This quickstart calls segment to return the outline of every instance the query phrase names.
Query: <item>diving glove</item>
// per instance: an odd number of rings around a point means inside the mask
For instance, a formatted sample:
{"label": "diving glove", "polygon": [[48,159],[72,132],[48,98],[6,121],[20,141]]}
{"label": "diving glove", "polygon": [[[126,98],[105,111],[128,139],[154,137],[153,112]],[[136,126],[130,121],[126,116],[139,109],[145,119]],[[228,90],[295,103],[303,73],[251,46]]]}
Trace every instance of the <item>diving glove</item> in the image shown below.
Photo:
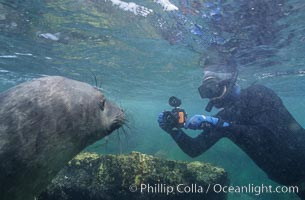
{"label": "diving glove", "polygon": [[168,121],[164,115],[164,112],[161,112],[158,116],[158,121],[159,125],[162,129],[168,133],[169,133],[175,128],[173,124]]}

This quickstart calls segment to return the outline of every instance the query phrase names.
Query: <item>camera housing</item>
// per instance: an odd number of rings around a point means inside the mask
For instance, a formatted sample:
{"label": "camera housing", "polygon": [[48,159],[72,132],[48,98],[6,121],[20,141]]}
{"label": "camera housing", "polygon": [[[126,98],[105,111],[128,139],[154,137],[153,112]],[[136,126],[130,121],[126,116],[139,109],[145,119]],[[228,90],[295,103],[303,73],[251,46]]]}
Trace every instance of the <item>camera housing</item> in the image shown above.
{"label": "camera housing", "polygon": [[173,96],[169,98],[169,105],[173,107],[172,111],[164,111],[164,116],[163,114],[164,120],[169,126],[177,128],[183,128],[187,117],[185,110],[179,107],[181,104],[182,103],[180,99],[174,96]]}

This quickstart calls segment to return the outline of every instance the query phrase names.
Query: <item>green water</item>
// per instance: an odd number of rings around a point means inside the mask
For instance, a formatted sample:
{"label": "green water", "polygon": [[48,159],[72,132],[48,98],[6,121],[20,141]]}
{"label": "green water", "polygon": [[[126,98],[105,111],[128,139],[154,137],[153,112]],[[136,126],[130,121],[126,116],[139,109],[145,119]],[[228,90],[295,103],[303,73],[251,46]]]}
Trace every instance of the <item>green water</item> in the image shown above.
{"label": "green water", "polygon": [[[167,104],[168,97],[174,94],[183,100],[182,106],[191,115],[202,113],[207,102],[200,99],[197,90],[201,80],[202,72],[200,61],[207,52],[208,47],[216,40],[227,49],[235,48],[240,72],[238,82],[244,88],[255,82],[266,85],[276,91],[288,109],[305,128],[304,75],[305,32],[304,17],[305,4],[302,0],[280,1],[209,1],[217,6],[208,4],[204,1],[170,1],[179,7],[179,11],[166,11],[152,0],[134,2],[155,11],[145,17],[121,10],[109,1],[82,0],[28,1],[0,0],[0,92],[19,83],[45,75],[60,75],[86,82],[95,85],[94,75],[97,79],[97,84],[109,98],[126,109],[130,123],[127,134],[115,133],[91,146],[86,150],[104,153],[126,153],[137,151],[177,160],[197,160],[211,163],[225,168],[228,171],[232,185],[265,184],[273,184],[261,170],[237,147],[230,141],[223,139],[201,156],[193,159],[184,154],[170,137],[159,128],[156,120],[159,112],[170,108]],[[284,194],[267,194],[256,196],[252,194],[230,194],[228,199],[298,199],[294,195]],[[212,15],[218,5],[223,17],[217,21]],[[202,27],[200,34],[191,33],[195,23]],[[221,40],[228,41],[239,41],[222,44]],[[46,38],[45,33],[50,33],[52,38]],[[187,131],[194,136],[199,132]],[[264,6],[256,6],[256,2],[261,2]]]}

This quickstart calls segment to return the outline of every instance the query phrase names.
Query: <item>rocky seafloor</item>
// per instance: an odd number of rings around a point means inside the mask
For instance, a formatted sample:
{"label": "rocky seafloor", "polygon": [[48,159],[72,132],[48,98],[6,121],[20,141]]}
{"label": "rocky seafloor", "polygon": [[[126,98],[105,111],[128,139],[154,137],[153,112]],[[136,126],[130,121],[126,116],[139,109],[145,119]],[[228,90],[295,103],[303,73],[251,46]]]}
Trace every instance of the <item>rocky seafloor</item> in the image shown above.
{"label": "rocky seafloor", "polygon": [[194,162],[186,162],[167,160],[155,157],[137,152],[133,152],[128,155],[103,155],[85,152],[80,154],[73,159],[68,164],[57,176],[48,187],[38,198],[40,200],[117,200],[122,199],[127,200],[131,199],[136,200],[161,199],[173,199],[177,200],[184,199],[190,199],[221,200],[226,199],[226,193],[214,193],[212,189],[215,184],[228,185],[227,173],[221,168],[216,167],[209,164],[196,161]]}

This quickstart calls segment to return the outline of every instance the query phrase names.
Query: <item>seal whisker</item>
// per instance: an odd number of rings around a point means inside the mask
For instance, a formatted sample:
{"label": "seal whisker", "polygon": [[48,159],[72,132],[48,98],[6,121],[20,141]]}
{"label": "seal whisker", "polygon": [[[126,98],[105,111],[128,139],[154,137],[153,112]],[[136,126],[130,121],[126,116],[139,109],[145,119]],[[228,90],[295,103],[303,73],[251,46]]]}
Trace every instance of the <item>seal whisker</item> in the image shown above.
{"label": "seal whisker", "polygon": [[104,90],[102,87],[102,81],[98,80],[97,75],[96,77],[96,73],[95,75],[91,70],[89,70],[92,75],[94,80],[94,85],[92,86],[101,92],[105,91]]}

